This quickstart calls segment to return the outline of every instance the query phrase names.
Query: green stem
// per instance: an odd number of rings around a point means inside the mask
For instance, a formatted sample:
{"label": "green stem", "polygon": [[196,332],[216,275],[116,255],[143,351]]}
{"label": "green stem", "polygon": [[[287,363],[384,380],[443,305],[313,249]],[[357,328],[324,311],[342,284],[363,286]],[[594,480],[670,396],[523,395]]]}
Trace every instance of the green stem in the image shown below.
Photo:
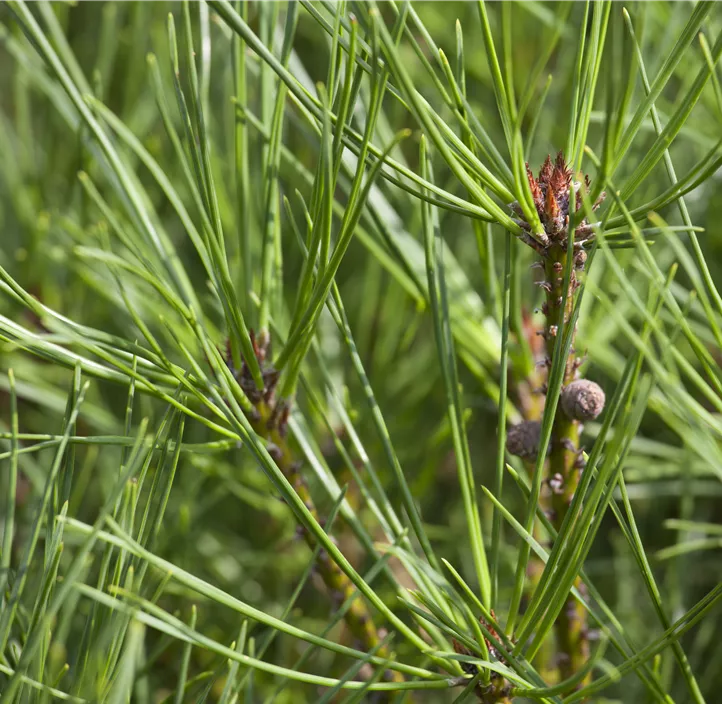
{"label": "green stem", "polygon": [[[553,423],[547,479],[550,491],[551,520],[556,529],[560,530],[568,509],[578,485],[580,476],[578,449],[580,438],[580,425],[578,421],[569,419],[560,408]],[[547,284],[545,311],[546,318],[545,335],[548,361],[552,359],[557,332],[563,319],[565,324],[569,321],[574,303],[574,293],[577,283],[575,271],[572,267],[568,293],[564,297],[564,272],[567,261],[567,249],[562,244],[550,248],[544,263]],[[586,629],[586,610],[570,595],[555,624],[557,647],[557,664],[560,680],[568,679],[581,669],[590,657]],[[577,361],[573,345],[565,366],[563,386],[574,380],[577,368]],[[587,684],[586,679],[580,685]],[[584,586],[578,583],[577,588]]]}
{"label": "green stem", "polygon": [[[390,658],[390,650],[382,644],[383,636],[377,627],[367,606],[348,577],[330,557],[325,550],[320,550],[317,559],[317,568],[334,601],[340,605],[356,595],[343,617],[353,636],[361,642],[366,651],[374,650],[375,654],[386,659]],[[262,400],[255,404],[257,416],[250,420],[255,433],[267,440],[272,446],[274,459],[314,518],[320,522],[319,516],[307,485],[300,470],[300,464],[295,459],[284,432],[279,429],[274,418],[274,407]],[[303,536],[312,552],[317,546],[316,539],[308,530],[303,530]],[[395,682],[403,682],[404,678],[399,672],[388,670],[386,675],[389,680]]]}

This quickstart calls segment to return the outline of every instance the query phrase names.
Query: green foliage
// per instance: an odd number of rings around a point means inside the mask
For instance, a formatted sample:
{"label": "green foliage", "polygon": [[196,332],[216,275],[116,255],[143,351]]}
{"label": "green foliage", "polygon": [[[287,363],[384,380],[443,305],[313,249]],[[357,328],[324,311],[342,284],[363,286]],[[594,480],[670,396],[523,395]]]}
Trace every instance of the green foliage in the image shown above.
{"label": "green foliage", "polygon": [[[720,522],[722,463],[722,260],[719,198],[722,10],[711,2],[570,3],[234,2],[203,3],[5,3],[0,10],[0,290],[0,702],[349,702],[372,701],[471,701],[488,685],[503,680],[513,701],[715,702],[722,687]],[[593,217],[595,239],[570,320],[555,340],[535,472],[505,453],[505,427],[523,417],[535,366],[534,334],[542,295],[527,269],[544,234],[525,169],[562,149],[574,170],[591,174],[590,194],[578,193],[585,217],[603,190],[607,199]],[[556,528],[541,509],[542,470],[571,343],[608,398],[603,416],[583,428],[587,464],[567,514]],[[583,669],[566,682],[550,681],[536,659],[571,591],[601,640]],[[287,438],[314,503],[309,507],[254,420],[255,398],[265,382],[255,343],[270,336],[280,398],[293,400]],[[346,624],[354,601],[363,600],[378,630],[378,643],[355,643]],[[352,592],[336,604],[314,565],[326,556]],[[525,599],[532,559],[545,567]],[[529,227],[526,232],[509,206],[514,200]],[[540,540],[534,525],[543,525],[553,540]],[[238,384],[242,364],[251,382]]]}

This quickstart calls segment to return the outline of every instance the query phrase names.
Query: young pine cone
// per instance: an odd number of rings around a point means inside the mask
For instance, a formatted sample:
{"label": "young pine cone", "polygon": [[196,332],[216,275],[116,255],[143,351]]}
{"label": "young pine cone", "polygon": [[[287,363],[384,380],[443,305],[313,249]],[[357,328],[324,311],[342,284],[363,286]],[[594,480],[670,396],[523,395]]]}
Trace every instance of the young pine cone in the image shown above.
{"label": "young pine cone", "polygon": [[523,422],[510,426],[507,432],[507,437],[506,446],[509,453],[521,457],[522,459],[533,460],[537,456],[539,445],[541,430],[541,423],[538,421],[523,421]]}
{"label": "young pine cone", "polygon": [[589,380],[582,379],[573,381],[564,388],[561,397],[561,404],[565,414],[571,419],[581,421],[587,421],[592,420],[599,416],[605,406],[605,394],[599,385]]}

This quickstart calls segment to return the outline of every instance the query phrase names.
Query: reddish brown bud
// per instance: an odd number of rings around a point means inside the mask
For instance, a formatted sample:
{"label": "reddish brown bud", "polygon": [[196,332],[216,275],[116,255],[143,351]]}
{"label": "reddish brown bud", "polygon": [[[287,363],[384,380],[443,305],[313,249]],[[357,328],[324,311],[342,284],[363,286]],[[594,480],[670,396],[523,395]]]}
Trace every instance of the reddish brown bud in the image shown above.
{"label": "reddish brown bud", "polygon": [[562,152],[560,151],[557,155],[551,177],[549,182],[552,190],[554,190],[558,197],[564,192],[568,192],[572,177],[571,172],[568,168]]}
{"label": "reddish brown bud", "polygon": [[527,175],[531,192],[535,206],[539,211],[543,206],[543,195],[540,187],[527,163],[526,166]]}
{"label": "reddish brown bud", "polygon": [[559,215],[559,207],[552,188],[548,188],[545,197],[545,214],[548,221],[553,221],[557,219]]}
{"label": "reddish brown bud", "polygon": [[[544,257],[548,255],[549,244],[560,244],[568,228],[570,209],[570,197],[572,189],[576,192],[575,202],[578,210],[581,203],[581,194],[589,188],[588,179],[580,174],[580,183],[572,183],[573,175],[564,157],[560,151],[553,162],[549,155],[542,166],[536,179],[527,163],[526,168],[532,198],[544,231],[540,232],[529,223],[521,210],[520,204],[516,201],[509,206],[518,218],[514,221],[524,232],[519,238]],[[577,223],[577,238],[582,237],[590,227],[585,218]],[[522,235],[534,231],[534,237]],[[598,200],[593,207],[598,207],[602,200]]]}
{"label": "reddish brown bud", "polygon": [[538,181],[539,180],[540,184],[548,185],[552,175],[553,171],[553,164],[549,155],[547,155],[546,159],[540,170]]}

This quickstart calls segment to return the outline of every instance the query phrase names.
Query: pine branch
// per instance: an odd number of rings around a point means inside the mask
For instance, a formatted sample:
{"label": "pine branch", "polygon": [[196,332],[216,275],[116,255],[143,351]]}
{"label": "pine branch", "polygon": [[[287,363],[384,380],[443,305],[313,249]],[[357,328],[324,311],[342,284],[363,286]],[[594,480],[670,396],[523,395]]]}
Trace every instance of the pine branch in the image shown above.
{"label": "pine branch", "polygon": [[[279,374],[270,361],[270,338],[265,335],[258,339],[252,333],[253,349],[262,372],[263,388],[258,389],[244,360],[241,369],[234,372],[239,384],[253,405],[249,418],[254,431],[267,441],[271,455],[310,512],[319,523],[323,524],[301,470],[303,464],[296,459],[287,438],[287,434],[290,406],[289,401],[275,397]],[[381,644],[386,635],[376,624],[366,604],[356,590],[349,578],[330,557],[325,550],[319,550],[316,567],[328,590],[332,602],[338,606],[353,598],[344,616],[347,626],[366,651],[374,651],[379,657],[389,658],[391,654],[387,646]],[[303,528],[302,533],[307,544],[312,551],[317,547],[316,538],[307,530]],[[398,672],[387,669],[385,676],[389,681],[402,682],[405,678]],[[233,364],[229,350],[225,358],[231,369]]]}
{"label": "pine branch", "polygon": [[[576,222],[571,249],[568,245],[570,210],[574,207],[574,218],[581,206],[583,193],[589,193],[589,182],[573,182],[572,175],[561,151],[554,162],[548,157],[536,179],[527,167],[529,183],[534,203],[545,230],[546,242],[543,247],[535,240],[533,248],[540,256],[539,267],[544,271],[544,278],[537,283],[546,295],[542,308],[545,319],[542,334],[546,356],[540,365],[550,371],[558,334],[570,322],[578,286],[578,277],[584,270],[587,255],[582,245],[593,238],[593,233],[585,219]],[[571,348],[563,369],[561,405],[554,418],[548,457],[545,467],[543,507],[555,528],[560,530],[577,488],[583,465],[580,443],[582,423],[598,416],[604,406],[604,393],[595,383],[578,378],[581,362],[573,348],[576,330],[572,330]],[[555,624],[556,650],[552,662],[542,662],[542,668],[547,671],[557,668],[559,682],[568,679],[581,670],[589,659],[589,649],[585,607],[570,595]],[[531,461],[537,457],[541,425],[536,417],[509,429],[507,445],[510,452]],[[540,574],[539,566],[532,562],[529,569],[533,587]],[[603,194],[592,206],[595,210],[603,201]],[[521,210],[515,203],[511,206],[521,218]],[[583,593],[583,585],[578,581],[575,586]],[[530,228],[521,219],[520,226]],[[588,676],[579,685],[587,684]]]}

